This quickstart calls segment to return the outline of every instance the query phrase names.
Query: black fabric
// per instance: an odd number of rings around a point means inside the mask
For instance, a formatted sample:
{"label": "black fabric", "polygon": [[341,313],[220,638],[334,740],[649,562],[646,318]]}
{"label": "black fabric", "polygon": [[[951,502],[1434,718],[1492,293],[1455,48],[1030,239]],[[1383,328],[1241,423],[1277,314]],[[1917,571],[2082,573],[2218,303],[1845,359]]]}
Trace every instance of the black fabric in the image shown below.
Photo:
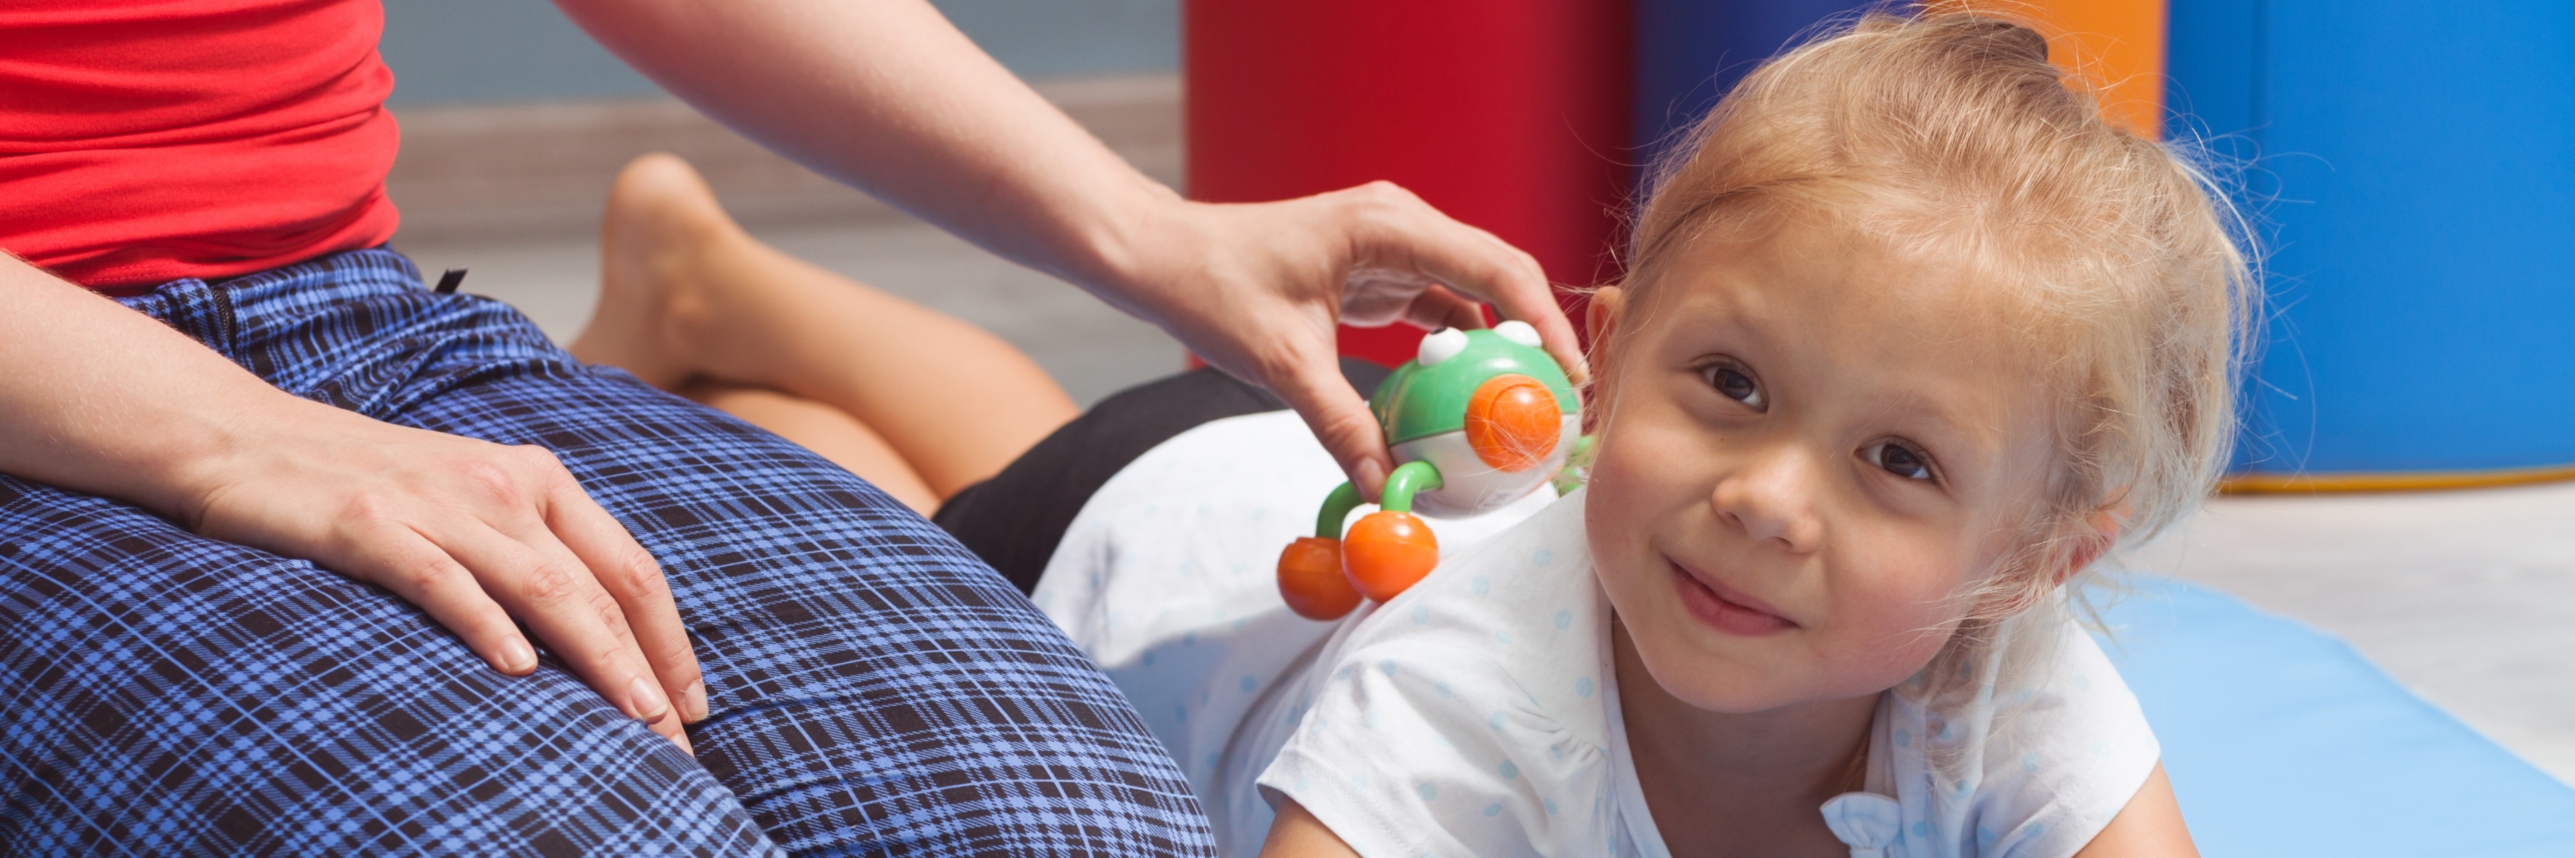
{"label": "black fabric", "polygon": [[[1025,593],[1031,592],[1070,524],[1092,495],[1119,471],[1152,448],[1192,428],[1223,418],[1285,409],[1287,405],[1266,391],[1207,367],[1130,388],[1109,397],[1047,437],[992,478],[964,489],[946,501],[932,519]],[[1363,396],[1371,395],[1391,370],[1356,358],[1341,358],[1341,372]]]}

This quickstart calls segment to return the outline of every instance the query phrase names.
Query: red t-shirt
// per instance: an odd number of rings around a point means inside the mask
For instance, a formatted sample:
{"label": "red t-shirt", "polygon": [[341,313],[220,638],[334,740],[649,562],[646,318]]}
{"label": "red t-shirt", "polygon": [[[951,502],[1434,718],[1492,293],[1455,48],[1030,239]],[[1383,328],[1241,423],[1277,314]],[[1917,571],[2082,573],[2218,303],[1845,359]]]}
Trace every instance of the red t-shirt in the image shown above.
{"label": "red t-shirt", "polygon": [[93,289],[148,284],[177,278],[237,275],[388,240],[399,221],[382,185],[399,147],[395,121],[381,106],[394,81],[375,51],[384,16],[378,0],[10,0],[0,3],[0,247]]}

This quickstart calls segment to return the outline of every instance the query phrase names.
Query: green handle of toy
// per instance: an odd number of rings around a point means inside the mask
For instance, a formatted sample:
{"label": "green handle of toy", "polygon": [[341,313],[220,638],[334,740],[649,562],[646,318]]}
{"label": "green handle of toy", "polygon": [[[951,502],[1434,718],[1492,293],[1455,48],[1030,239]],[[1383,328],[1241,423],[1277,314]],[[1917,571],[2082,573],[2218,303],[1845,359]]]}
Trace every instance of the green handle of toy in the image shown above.
{"label": "green handle of toy", "polygon": [[1595,454],[1597,435],[1583,435],[1578,437],[1570,451],[1563,467],[1550,479],[1559,496],[1566,495],[1581,487],[1587,482],[1589,470]]}
{"label": "green handle of toy", "polygon": [[1345,482],[1336,487],[1328,496],[1319,515],[1315,532],[1318,537],[1337,540],[1341,536],[1345,522],[1351,512],[1362,504],[1359,494],[1351,483]]}
{"label": "green handle of toy", "polygon": [[[1413,498],[1421,492],[1438,490],[1444,483],[1436,468],[1426,461],[1415,461],[1398,467],[1387,479],[1382,496],[1381,510],[1409,513]],[[1328,495],[1319,515],[1315,532],[1319,538],[1339,539],[1350,513],[1363,503],[1353,484],[1344,481]]]}
{"label": "green handle of toy", "polygon": [[1397,467],[1387,478],[1381,497],[1380,506],[1382,510],[1401,513],[1409,513],[1415,495],[1420,492],[1433,491],[1442,487],[1444,482],[1436,467],[1426,461],[1417,460]]}

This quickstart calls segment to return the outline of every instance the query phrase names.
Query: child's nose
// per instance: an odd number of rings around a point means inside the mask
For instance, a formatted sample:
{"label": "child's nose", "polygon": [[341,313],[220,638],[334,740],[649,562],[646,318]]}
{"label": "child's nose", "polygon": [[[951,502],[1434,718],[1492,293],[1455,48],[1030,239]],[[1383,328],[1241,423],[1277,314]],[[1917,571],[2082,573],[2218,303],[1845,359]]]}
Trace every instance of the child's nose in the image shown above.
{"label": "child's nose", "polygon": [[1793,553],[1809,553],[1821,544],[1825,527],[1815,505],[1816,483],[1822,473],[1812,456],[1792,444],[1752,451],[1740,461],[1741,467],[1719,478],[1712,492],[1711,503],[1720,519],[1734,523],[1755,540],[1776,541]]}

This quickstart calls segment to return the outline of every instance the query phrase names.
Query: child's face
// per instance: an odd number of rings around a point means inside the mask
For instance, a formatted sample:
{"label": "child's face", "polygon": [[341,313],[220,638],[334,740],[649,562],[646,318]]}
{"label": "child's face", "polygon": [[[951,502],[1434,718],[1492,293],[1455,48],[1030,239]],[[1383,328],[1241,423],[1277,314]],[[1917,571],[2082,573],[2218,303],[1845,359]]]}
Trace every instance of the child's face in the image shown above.
{"label": "child's face", "polygon": [[1899,684],[1933,658],[1969,608],[1965,592],[2013,542],[2016,529],[2037,500],[2050,453],[2034,366],[1996,345],[2008,332],[1960,266],[1900,257],[1845,228],[1793,219],[1761,241],[1692,241],[1641,305],[1624,309],[1607,363],[1608,410],[1587,499],[1587,529],[1602,583],[1647,670],[1672,696],[1702,709],[1739,714],[1872,694]]}

